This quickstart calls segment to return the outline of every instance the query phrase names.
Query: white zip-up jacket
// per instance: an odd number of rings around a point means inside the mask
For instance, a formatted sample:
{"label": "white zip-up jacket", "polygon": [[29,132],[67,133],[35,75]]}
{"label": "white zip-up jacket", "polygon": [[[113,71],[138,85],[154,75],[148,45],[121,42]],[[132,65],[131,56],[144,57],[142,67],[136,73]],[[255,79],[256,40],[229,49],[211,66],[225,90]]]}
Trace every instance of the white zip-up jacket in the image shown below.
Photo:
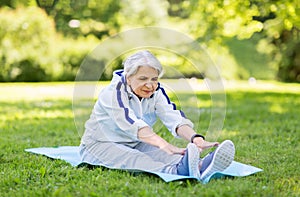
{"label": "white zip-up jacket", "polygon": [[138,130],[146,126],[153,127],[158,117],[162,122],[175,137],[178,137],[176,130],[177,127],[183,125],[188,125],[193,128],[193,123],[187,119],[182,111],[176,109],[175,104],[171,102],[164,89],[159,85],[154,94],[149,98],[144,98],[140,100],[131,90],[127,84],[122,70],[118,70],[113,73],[113,78],[109,86],[106,87],[101,91],[95,104],[91,115],[85,126],[85,132],[82,138],[82,143],[85,144],[90,142],[90,140],[95,141],[110,142],[123,143],[134,146],[136,143],[140,142],[138,138]]}

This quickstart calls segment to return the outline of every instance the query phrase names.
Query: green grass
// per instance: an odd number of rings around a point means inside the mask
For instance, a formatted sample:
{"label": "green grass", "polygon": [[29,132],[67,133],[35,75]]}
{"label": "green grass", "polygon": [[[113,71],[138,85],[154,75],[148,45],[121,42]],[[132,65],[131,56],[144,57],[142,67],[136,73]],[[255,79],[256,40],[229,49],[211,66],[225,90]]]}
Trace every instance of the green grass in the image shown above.
{"label": "green grass", "polygon": [[[261,168],[265,171],[251,176],[213,180],[205,185],[192,180],[180,181],[166,183],[156,176],[147,174],[133,174],[128,172],[108,169],[100,167],[90,169],[86,167],[77,168],[59,160],[53,160],[43,156],[27,153],[23,149],[44,146],[77,145],[81,142],[74,122],[74,117],[72,109],[72,83],[51,83],[33,84],[29,83],[19,84],[0,84],[0,196],[281,196],[300,196],[299,183],[300,177],[299,148],[300,134],[299,123],[300,101],[300,84],[284,84],[276,82],[259,82],[255,85],[251,86],[244,82],[228,83],[226,95],[227,101],[224,128],[219,140],[230,139],[235,143],[237,152],[235,160]],[[201,100],[200,105],[202,109],[200,130],[207,128],[210,117],[210,96],[207,91],[197,92],[197,97]],[[171,137],[162,130],[161,134],[171,141]],[[187,100],[184,104],[194,106],[191,102]],[[192,110],[188,116],[193,118],[194,114]]]}

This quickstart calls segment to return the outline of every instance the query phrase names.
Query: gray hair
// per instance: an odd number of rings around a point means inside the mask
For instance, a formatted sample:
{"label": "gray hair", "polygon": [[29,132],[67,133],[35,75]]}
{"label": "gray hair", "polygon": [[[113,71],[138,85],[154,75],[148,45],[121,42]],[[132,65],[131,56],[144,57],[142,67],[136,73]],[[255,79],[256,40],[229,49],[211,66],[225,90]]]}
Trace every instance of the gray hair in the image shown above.
{"label": "gray hair", "polygon": [[163,69],[161,64],[157,58],[150,52],[147,50],[142,50],[128,57],[123,63],[124,71],[127,76],[130,76],[136,74],[137,71],[140,66],[148,66],[153,68],[157,70],[160,77],[163,73]]}

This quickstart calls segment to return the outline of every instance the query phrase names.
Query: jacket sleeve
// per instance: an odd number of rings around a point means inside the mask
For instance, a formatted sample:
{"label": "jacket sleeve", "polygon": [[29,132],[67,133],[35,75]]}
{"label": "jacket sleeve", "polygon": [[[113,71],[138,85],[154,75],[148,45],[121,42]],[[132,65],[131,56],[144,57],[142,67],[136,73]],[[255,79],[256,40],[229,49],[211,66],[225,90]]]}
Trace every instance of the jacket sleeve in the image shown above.
{"label": "jacket sleeve", "polygon": [[177,109],[175,104],[171,102],[168,96],[165,91],[161,86],[157,93],[157,95],[155,107],[156,114],[168,129],[175,137],[179,137],[176,131],[177,127],[178,127],[182,125],[187,125],[193,128],[193,124],[190,120],[186,118],[185,114],[180,110]]}
{"label": "jacket sleeve", "polygon": [[134,112],[129,106],[129,99],[127,94],[124,90],[124,84],[120,82],[116,86],[112,86],[106,91],[105,91],[99,96],[98,101],[102,108],[106,113],[108,117],[120,130],[124,132],[123,135],[125,135],[135,140],[138,140],[137,134],[139,129],[147,126],[149,125],[142,120],[137,118]]}

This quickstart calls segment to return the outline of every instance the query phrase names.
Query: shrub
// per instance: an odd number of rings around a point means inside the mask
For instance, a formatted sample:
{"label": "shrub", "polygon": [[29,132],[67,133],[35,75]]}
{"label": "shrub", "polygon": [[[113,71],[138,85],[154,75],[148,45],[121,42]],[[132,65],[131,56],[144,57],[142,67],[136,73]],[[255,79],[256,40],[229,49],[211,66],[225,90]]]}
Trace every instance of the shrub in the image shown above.
{"label": "shrub", "polygon": [[46,14],[43,10],[35,7],[29,7],[27,8],[20,8],[13,10],[6,8],[2,8],[0,11],[0,23],[2,27],[0,30],[0,58],[0,66],[1,64],[0,77],[0,81],[43,81],[48,80],[53,71],[50,65],[52,61],[49,55],[52,53],[51,45],[55,37],[54,22]]}
{"label": "shrub", "polygon": [[22,81],[26,82],[49,81],[69,81],[74,80],[78,69],[81,63],[85,57],[93,48],[97,44],[98,40],[92,36],[88,37],[84,37],[76,39],[63,37],[56,32],[54,22],[42,9],[35,7],[28,7],[26,8],[18,8],[14,10],[7,8],[0,9],[0,22],[1,26],[0,33],[0,81],[5,82],[17,82]]}
{"label": "shrub", "polygon": [[57,48],[57,59],[58,59],[56,68],[55,72],[53,76],[53,80],[58,81],[74,81],[80,66],[83,61],[91,51],[95,48],[99,41],[95,37],[91,36],[86,38],[85,37],[77,38],[79,39],[67,38],[61,39],[56,42]]}

